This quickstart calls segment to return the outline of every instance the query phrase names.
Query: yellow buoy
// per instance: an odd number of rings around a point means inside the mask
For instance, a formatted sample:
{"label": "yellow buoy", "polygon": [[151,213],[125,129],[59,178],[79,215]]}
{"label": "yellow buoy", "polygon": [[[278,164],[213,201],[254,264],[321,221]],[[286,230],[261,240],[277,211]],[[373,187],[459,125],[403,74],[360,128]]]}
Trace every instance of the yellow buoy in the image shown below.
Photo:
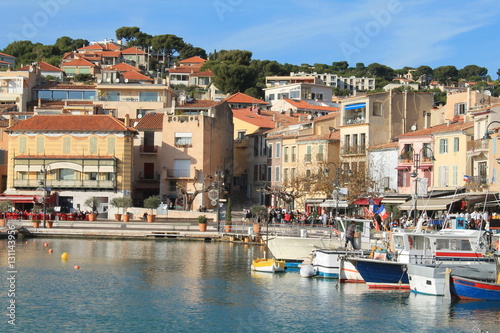
{"label": "yellow buoy", "polygon": [[67,252],[65,252],[61,255],[61,259],[63,260],[67,260],[69,256]]}

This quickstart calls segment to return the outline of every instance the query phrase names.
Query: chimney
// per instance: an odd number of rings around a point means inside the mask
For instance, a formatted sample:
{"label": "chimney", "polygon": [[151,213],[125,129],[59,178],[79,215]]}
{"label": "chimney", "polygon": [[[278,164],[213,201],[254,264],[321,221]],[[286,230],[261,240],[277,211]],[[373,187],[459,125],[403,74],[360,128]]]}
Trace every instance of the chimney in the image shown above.
{"label": "chimney", "polygon": [[14,118],[11,114],[9,117],[9,119],[8,126],[11,127],[14,125]]}
{"label": "chimney", "polygon": [[38,100],[38,107],[40,108],[42,106],[41,99],[40,97]]}
{"label": "chimney", "polygon": [[130,127],[130,118],[129,114],[126,114],[124,120],[124,124],[126,127]]}

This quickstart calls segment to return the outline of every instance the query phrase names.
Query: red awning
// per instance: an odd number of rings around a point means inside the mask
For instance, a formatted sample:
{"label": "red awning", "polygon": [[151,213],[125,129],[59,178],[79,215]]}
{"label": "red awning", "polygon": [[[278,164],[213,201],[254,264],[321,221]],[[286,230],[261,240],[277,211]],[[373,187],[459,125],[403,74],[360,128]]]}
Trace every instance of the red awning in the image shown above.
{"label": "red awning", "polygon": [[381,202],[383,198],[361,198],[354,201],[354,204],[361,205],[380,205]]}
{"label": "red awning", "polygon": [[419,169],[426,170],[432,168],[432,165],[421,165],[420,164]]}
{"label": "red awning", "polygon": [[406,170],[410,169],[410,166],[397,166],[396,169],[399,170]]}
{"label": "red awning", "polygon": [[[0,194],[0,202],[3,201],[9,201],[13,203],[40,203],[39,198],[43,198],[43,196],[23,195],[10,195]],[[47,197],[46,202],[48,204],[56,204],[57,200],[57,194],[55,193]]]}

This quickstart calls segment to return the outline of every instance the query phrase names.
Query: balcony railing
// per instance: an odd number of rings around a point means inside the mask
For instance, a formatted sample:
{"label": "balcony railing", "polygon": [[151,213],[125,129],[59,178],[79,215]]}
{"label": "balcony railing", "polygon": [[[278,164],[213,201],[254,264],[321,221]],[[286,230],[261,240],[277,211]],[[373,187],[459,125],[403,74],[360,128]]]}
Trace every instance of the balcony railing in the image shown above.
{"label": "balcony railing", "polygon": [[158,151],[158,146],[156,145],[141,145],[140,148],[140,152],[143,153],[149,153],[156,154]]}
{"label": "balcony railing", "polygon": [[346,146],[342,147],[341,152],[342,155],[358,155],[363,154],[363,156],[366,152],[366,146],[364,145],[358,145],[356,146]]}
{"label": "balcony railing", "polygon": [[476,189],[487,186],[488,184],[488,176],[486,175],[476,175],[478,176],[473,176],[469,177],[467,182],[466,184],[466,188],[469,189]]}
{"label": "balcony railing", "polygon": [[190,178],[191,176],[191,171],[188,169],[167,169],[167,177],[170,178]]}
{"label": "balcony railing", "polygon": [[[72,188],[77,189],[112,189],[116,188],[114,180],[48,180],[47,183],[47,187],[51,187],[52,190],[61,189],[68,189]],[[40,187],[40,179],[14,179],[14,188],[36,188]]]}
{"label": "balcony railing", "polygon": [[359,124],[367,123],[366,122],[366,118],[364,117],[345,117],[344,120],[344,125]]}
{"label": "balcony railing", "polygon": [[150,181],[159,181],[160,179],[160,175],[159,173],[149,174],[145,174],[141,172],[140,172],[138,176],[139,180]]}
{"label": "balcony railing", "polygon": [[472,151],[474,148],[474,151],[487,151],[489,148],[489,140],[485,140],[479,139],[477,140],[475,140],[467,142],[467,151]]}

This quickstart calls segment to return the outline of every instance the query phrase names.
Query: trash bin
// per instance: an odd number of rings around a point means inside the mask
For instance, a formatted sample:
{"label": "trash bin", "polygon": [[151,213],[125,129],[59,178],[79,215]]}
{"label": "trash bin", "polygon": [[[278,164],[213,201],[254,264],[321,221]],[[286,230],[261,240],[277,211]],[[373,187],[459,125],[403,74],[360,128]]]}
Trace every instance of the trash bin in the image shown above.
{"label": "trash bin", "polygon": [[305,229],[300,229],[300,237],[303,238],[307,238],[307,230]]}
{"label": "trash bin", "polygon": [[248,227],[248,235],[253,235],[254,228],[252,227]]}

